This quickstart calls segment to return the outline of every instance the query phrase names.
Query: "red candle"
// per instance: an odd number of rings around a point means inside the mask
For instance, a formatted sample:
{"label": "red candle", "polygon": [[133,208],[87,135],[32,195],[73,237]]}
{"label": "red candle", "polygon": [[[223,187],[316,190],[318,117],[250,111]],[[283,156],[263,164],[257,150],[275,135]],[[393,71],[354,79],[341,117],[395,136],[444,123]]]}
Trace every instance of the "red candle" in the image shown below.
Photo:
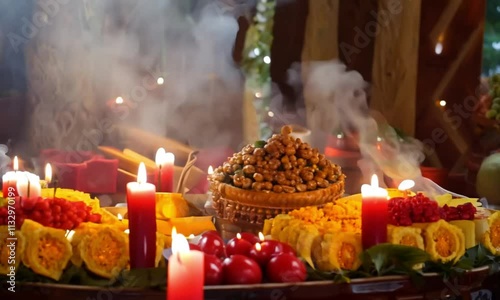
{"label": "red candle", "polygon": [[386,190],[379,187],[377,175],[373,175],[371,181],[371,185],[364,184],[361,189],[362,195],[362,213],[361,211],[362,240],[363,248],[367,249],[378,244],[387,242],[388,209],[388,194]]}
{"label": "red candle", "polygon": [[174,188],[173,189],[174,181],[174,165],[175,157],[173,153],[167,152],[167,154],[163,148],[159,148],[156,154],[155,161],[157,166],[155,170],[155,184],[158,192],[173,192]]}
{"label": "red candle", "polygon": [[168,261],[167,295],[167,300],[183,300],[187,299],[194,300],[199,300],[204,299],[204,294],[203,290],[204,282],[204,253],[200,251],[191,251],[187,239],[181,234],[176,234],[175,227],[172,231],[172,254]]}
{"label": "red candle", "polygon": [[17,191],[17,180],[19,175],[18,172],[19,164],[17,156],[15,156],[13,160],[13,167],[14,171],[10,171],[5,173],[2,177],[2,191],[3,197],[16,197],[19,195]]}
{"label": "red candle", "polygon": [[140,163],[137,178],[137,182],[131,182],[127,184],[127,201],[129,225],[129,241],[130,263],[131,268],[151,268],[155,266],[156,242],[155,188],[153,184],[147,183],[147,175],[144,163]]}
{"label": "red candle", "polygon": [[239,254],[243,255],[248,256],[249,253],[253,245],[249,240],[243,239],[240,233],[237,233],[237,236],[229,241],[226,246],[226,252],[228,256],[234,255],[235,254]]}

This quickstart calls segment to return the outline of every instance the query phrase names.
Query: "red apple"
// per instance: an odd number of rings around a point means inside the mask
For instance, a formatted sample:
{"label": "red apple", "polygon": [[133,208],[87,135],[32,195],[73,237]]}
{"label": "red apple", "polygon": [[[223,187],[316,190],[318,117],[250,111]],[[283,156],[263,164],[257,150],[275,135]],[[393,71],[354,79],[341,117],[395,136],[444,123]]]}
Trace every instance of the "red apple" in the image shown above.
{"label": "red apple", "polygon": [[219,235],[211,234],[204,234],[200,239],[198,243],[198,245],[202,251],[208,254],[216,255],[217,257],[222,258],[226,256],[225,249],[224,241],[223,240]]}
{"label": "red apple", "polygon": [[228,256],[234,255],[235,254],[239,254],[243,255],[248,256],[249,252],[253,245],[247,240],[246,240],[242,238],[235,237],[228,242],[226,246],[226,252]]}
{"label": "red apple", "polygon": [[223,261],[223,265],[224,283],[229,284],[256,284],[262,282],[262,272],[260,267],[258,263],[251,259],[242,255],[236,254],[227,258]]}
{"label": "red apple", "polygon": [[276,282],[280,283],[287,282],[301,282],[306,280],[307,275],[306,268],[303,262],[298,258],[294,255],[290,253],[281,253],[271,258],[266,267],[266,274],[268,279],[272,282]]}
{"label": "red apple", "polygon": [[204,270],[205,274],[204,275],[205,285],[217,285],[222,284],[223,280],[223,267],[222,262],[219,258],[214,255],[204,254]]}
{"label": "red apple", "polygon": [[258,236],[254,234],[247,232],[243,232],[241,233],[240,234],[241,238],[248,241],[249,242],[253,245],[257,243],[261,242]]}

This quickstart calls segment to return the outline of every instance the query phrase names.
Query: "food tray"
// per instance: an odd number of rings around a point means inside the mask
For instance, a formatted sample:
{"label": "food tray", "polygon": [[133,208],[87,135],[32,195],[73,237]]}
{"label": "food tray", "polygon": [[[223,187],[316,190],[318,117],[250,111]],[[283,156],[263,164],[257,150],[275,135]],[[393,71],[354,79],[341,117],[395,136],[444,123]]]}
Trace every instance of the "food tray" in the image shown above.
{"label": "food tray", "polygon": [[[422,288],[417,288],[406,276],[391,276],[362,279],[354,279],[349,283],[334,283],[330,281],[312,281],[294,284],[279,284],[269,283],[250,285],[237,285],[209,286],[205,287],[205,300],[218,299],[250,299],[254,300],[263,299],[309,300],[330,299],[354,299],[358,300],[389,299],[453,299],[457,296],[455,292],[460,294],[464,299],[470,299],[470,294],[482,289],[485,293],[494,293],[500,279],[499,273],[489,276],[489,267],[484,267],[470,270],[458,281],[445,283],[442,277],[435,273],[425,274]],[[127,300],[165,300],[165,291],[148,290],[133,288],[109,288],[54,284],[30,283],[19,283],[15,293],[7,292],[5,288],[1,289],[0,298],[14,300],[51,299],[91,300],[100,299]],[[489,281],[488,287],[482,284]]]}

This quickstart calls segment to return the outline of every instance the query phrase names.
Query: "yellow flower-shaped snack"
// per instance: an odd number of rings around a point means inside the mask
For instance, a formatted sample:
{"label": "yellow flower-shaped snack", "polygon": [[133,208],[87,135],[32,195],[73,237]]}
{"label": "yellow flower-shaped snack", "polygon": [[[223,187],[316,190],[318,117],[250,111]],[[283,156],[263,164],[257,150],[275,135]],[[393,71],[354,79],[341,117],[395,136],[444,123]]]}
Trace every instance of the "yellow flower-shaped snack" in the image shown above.
{"label": "yellow flower-shaped snack", "polygon": [[0,273],[5,275],[10,272],[12,267],[17,270],[22,258],[25,248],[26,240],[23,234],[19,231],[9,231],[7,226],[0,226]]}
{"label": "yellow flower-shaped snack", "polygon": [[424,241],[422,235],[422,230],[419,228],[407,226],[398,226],[388,225],[388,242],[393,244],[410,246],[425,250]]}
{"label": "yellow flower-shaped snack", "polygon": [[325,233],[319,246],[316,244],[313,245],[313,258],[318,269],[322,271],[354,270],[356,270],[361,265],[361,261],[359,257],[362,251],[361,235],[347,232],[337,232],[333,233]]}
{"label": "yellow flower-shaped snack", "polygon": [[315,239],[321,238],[320,232],[316,226],[309,224],[303,226],[299,231],[298,239],[296,245],[294,247],[298,255],[304,259],[310,266],[314,268],[314,264],[312,260],[312,249]]}
{"label": "yellow flower-shaped snack", "polygon": [[[156,234],[157,240],[156,245],[157,247],[155,261],[155,267],[164,266],[165,260],[161,258],[163,258],[163,251],[166,247],[168,244],[168,239],[166,235],[157,232]],[[170,242],[171,244],[171,239]]]}
{"label": "yellow flower-shaped snack", "polygon": [[271,230],[271,237],[276,240],[279,240],[279,237],[281,232],[288,224],[293,218],[292,216],[284,214],[281,214],[276,216],[273,220],[273,222]]}
{"label": "yellow flower-shaped snack", "polygon": [[23,235],[27,237],[26,242],[26,248],[23,257],[23,263],[31,268],[36,273],[51,278],[55,280],[59,280],[72,255],[72,250],[70,242],[66,239],[66,230],[57,229],[43,226],[31,220],[25,220],[21,228]]}
{"label": "yellow flower-shaped snack", "polygon": [[444,263],[451,261],[456,261],[464,255],[465,251],[465,238],[461,229],[441,219],[437,222],[431,223],[425,228],[424,234],[426,247],[426,251],[430,256],[432,261],[440,261]]}
{"label": "yellow flower-shaped snack", "polygon": [[189,207],[187,202],[180,193],[156,193],[156,218],[161,219],[176,218],[185,217],[189,215]]}
{"label": "yellow flower-shaped snack", "polygon": [[488,231],[484,234],[484,245],[490,252],[496,256],[500,256],[500,211],[497,211],[488,218],[489,227]]}
{"label": "yellow flower-shaped snack", "polygon": [[121,270],[125,269],[128,263],[129,259],[128,235],[119,229],[109,226],[102,226],[98,230],[83,237],[78,247],[81,257],[87,268],[89,270],[95,274],[107,278],[112,278],[118,275]]}
{"label": "yellow flower-shaped snack", "polygon": [[72,248],[73,253],[71,259],[72,264],[76,266],[81,267],[83,261],[80,252],[79,245],[85,236],[94,234],[96,232],[104,225],[89,222],[85,222],[80,224],[77,228],[74,229],[74,232],[71,237],[70,241]]}
{"label": "yellow flower-shaped snack", "polygon": [[290,221],[286,223],[288,224],[284,227],[282,229],[279,233],[278,235],[278,239],[279,241],[284,243],[288,243],[289,238],[292,233],[293,229],[294,231],[296,227],[300,226],[303,222],[302,220],[293,219]]}

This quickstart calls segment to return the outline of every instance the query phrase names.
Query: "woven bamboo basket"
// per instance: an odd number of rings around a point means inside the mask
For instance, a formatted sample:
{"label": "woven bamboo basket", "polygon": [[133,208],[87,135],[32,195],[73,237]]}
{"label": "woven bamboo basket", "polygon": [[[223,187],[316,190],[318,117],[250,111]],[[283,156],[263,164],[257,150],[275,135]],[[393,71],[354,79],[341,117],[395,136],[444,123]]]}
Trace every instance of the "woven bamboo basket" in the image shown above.
{"label": "woven bamboo basket", "polygon": [[338,181],[325,188],[312,191],[291,193],[261,192],[241,189],[225,183],[218,183],[212,182],[211,186],[213,201],[213,205],[218,218],[226,225],[231,224],[235,225],[236,231],[261,231],[264,220],[272,218],[279,214],[287,213],[297,208],[308,206],[315,206],[320,207],[330,202],[334,202],[344,194],[345,180],[345,176],[342,175]]}

